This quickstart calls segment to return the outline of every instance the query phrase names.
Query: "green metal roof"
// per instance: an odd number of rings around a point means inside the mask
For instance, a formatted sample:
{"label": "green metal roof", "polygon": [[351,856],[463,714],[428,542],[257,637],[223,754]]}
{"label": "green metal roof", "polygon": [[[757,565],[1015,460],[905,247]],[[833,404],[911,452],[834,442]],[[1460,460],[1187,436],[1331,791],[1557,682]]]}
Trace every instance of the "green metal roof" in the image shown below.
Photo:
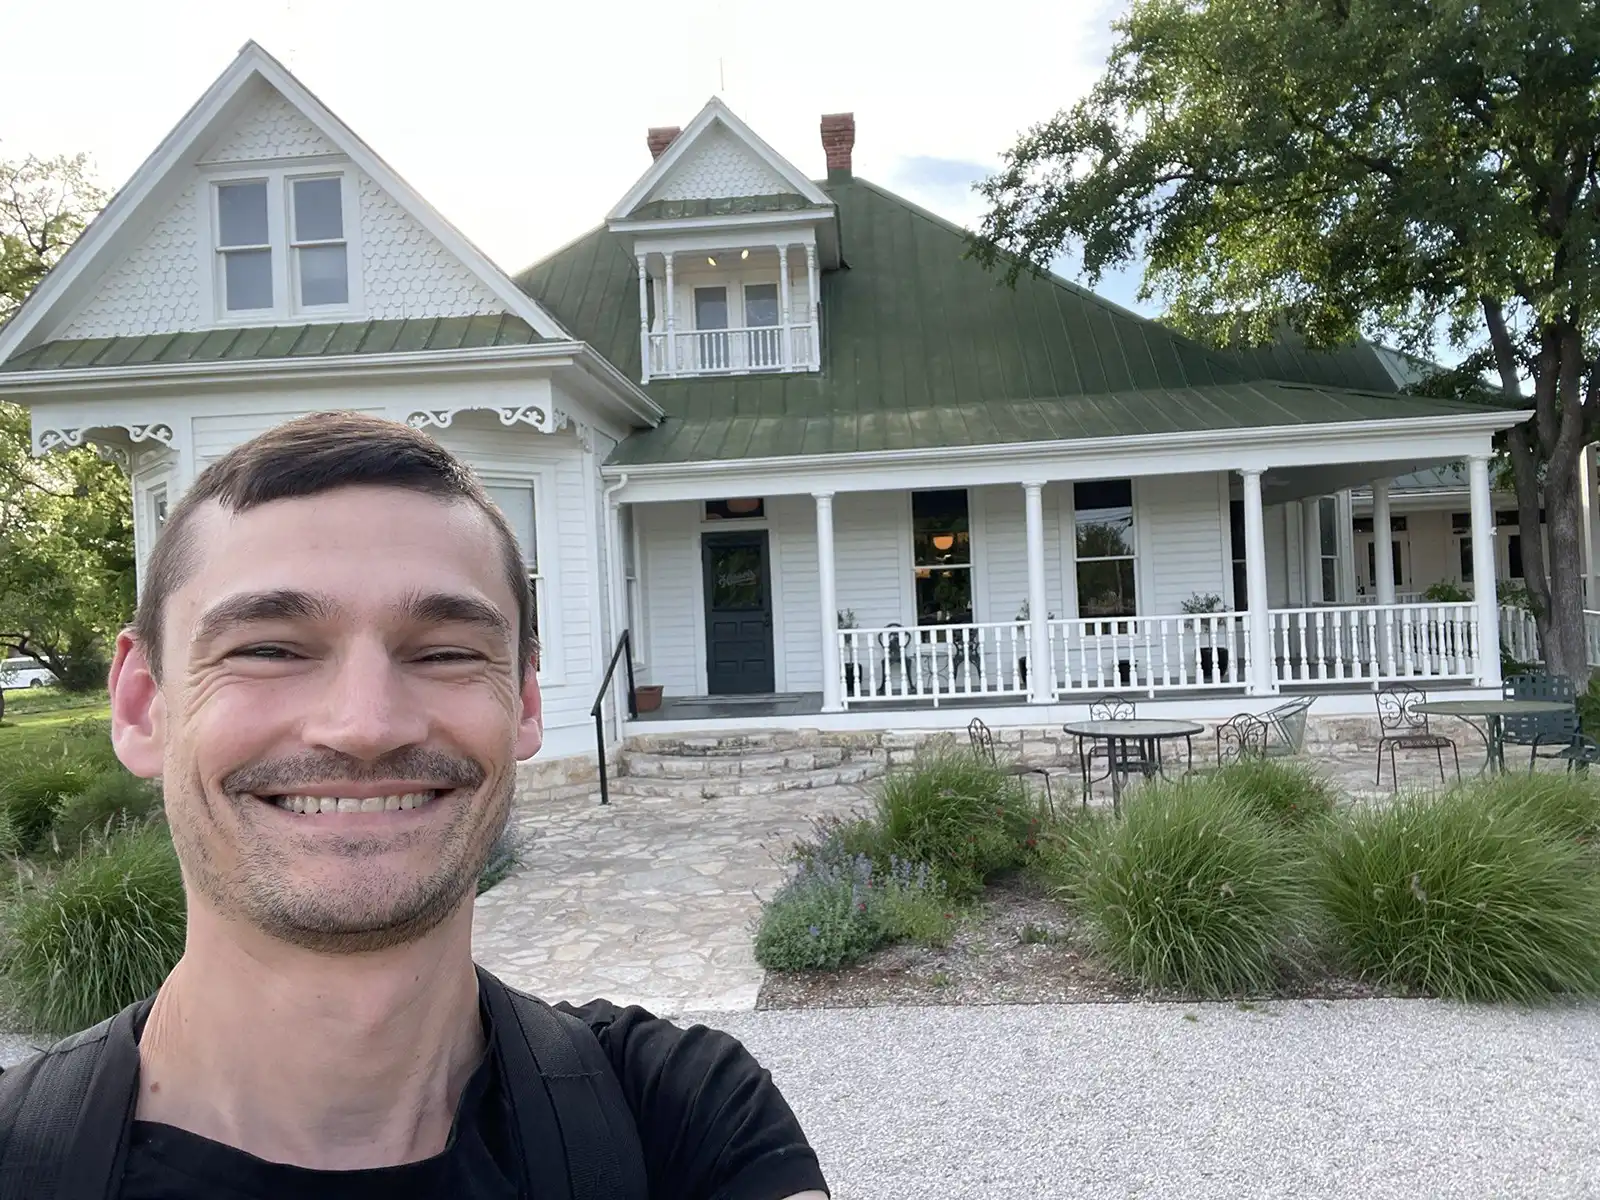
{"label": "green metal roof", "polygon": [[1285,336],[1268,345],[1255,347],[1222,349],[1217,353],[1236,364],[1246,377],[1382,392],[1398,392],[1394,376],[1386,366],[1380,348],[1364,341],[1329,350],[1311,349],[1295,336]]}
{"label": "green metal roof", "polygon": [[148,365],[376,354],[394,352],[433,351],[532,344],[543,340],[524,320],[511,314],[237,328],[147,336],[62,340],[43,343],[8,359],[0,370],[15,371],[125,367]]}
{"label": "green metal roof", "polygon": [[705,199],[660,200],[643,203],[629,213],[630,219],[680,219],[697,217],[808,210],[815,207],[807,198],[796,193],[771,194]]}
{"label": "green metal roof", "polygon": [[611,456],[611,463],[630,466],[807,455],[1080,440],[1144,434],[1183,434],[1221,430],[1366,421],[1405,416],[1424,417],[1483,412],[1481,406],[1463,401],[1399,398],[1392,395],[1267,381],[1180,388],[1150,388],[1013,401],[952,404],[816,414],[752,414],[670,417],[655,429],[630,435]]}

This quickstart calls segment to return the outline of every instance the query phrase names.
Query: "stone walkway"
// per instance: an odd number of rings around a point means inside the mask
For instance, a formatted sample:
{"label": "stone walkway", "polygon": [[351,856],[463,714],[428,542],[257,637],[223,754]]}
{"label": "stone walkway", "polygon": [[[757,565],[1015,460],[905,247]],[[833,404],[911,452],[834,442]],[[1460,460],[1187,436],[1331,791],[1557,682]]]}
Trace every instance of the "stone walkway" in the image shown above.
{"label": "stone walkway", "polygon": [[474,932],[476,961],[505,980],[550,1001],[581,1003],[599,997],[621,1004],[637,1003],[664,1017],[688,1011],[741,1011],[753,1008],[763,975],[753,958],[753,928],[763,899],[770,897],[788,874],[781,857],[815,818],[867,807],[866,789],[856,784],[728,798],[650,797],[623,790],[602,808],[594,797],[521,803],[512,820],[522,846],[520,869],[478,899]]}

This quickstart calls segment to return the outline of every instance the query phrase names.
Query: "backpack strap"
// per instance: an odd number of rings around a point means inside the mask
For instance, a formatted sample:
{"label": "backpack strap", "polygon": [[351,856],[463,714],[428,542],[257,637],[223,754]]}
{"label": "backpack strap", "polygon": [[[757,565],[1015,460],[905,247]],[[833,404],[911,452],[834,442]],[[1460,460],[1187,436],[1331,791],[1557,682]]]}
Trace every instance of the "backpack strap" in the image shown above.
{"label": "backpack strap", "polygon": [[90,1029],[70,1037],[0,1077],[0,1200],[114,1200],[114,1181],[120,1181],[136,1101],[139,1061],[134,1035],[151,1002],[144,999]]}
{"label": "backpack strap", "polygon": [[508,987],[480,967],[477,978],[494,1023],[497,1063],[521,1144],[525,1186],[527,1196],[560,1196],[562,1200],[648,1200],[648,1187],[643,1152],[632,1113],[605,1052],[591,1031],[580,1019],[558,1012],[540,1000]]}

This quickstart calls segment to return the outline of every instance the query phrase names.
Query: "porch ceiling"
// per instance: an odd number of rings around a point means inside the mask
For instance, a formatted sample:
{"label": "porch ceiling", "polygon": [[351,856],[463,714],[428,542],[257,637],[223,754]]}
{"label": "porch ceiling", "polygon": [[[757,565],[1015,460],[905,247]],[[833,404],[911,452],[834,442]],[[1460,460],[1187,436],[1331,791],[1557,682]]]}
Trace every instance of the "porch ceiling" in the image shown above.
{"label": "porch ceiling", "polygon": [[1445,459],[1427,460],[1395,460],[1367,463],[1348,463],[1273,469],[1264,473],[1262,487],[1264,503],[1278,504],[1312,497],[1330,495],[1341,490],[1367,487],[1374,479],[1395,479],[1433,468],[1449,466],[1453,460]]}

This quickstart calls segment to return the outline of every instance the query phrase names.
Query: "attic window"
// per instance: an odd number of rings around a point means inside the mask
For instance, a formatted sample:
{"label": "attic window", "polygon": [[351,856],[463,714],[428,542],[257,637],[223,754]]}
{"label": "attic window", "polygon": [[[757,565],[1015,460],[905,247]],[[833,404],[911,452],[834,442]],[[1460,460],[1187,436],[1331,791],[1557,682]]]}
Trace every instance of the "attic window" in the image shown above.
{"label": "attic window", "polygon": [[265,180],[223,184],[217,190],[218,247],[221,255],[225,309],[230,312],[271,309],[273,305],[271,238],[269,231],[268,188]]}
{"label": "attic window", "polygon": [[356,246],[352,178],[345,170],[298,175],[280,169],[245,178],[219,178],[211,189],[216,270],[213,285],[217,317],[222,320],[339,316],[359,305],[359,279],[351,276]]}

